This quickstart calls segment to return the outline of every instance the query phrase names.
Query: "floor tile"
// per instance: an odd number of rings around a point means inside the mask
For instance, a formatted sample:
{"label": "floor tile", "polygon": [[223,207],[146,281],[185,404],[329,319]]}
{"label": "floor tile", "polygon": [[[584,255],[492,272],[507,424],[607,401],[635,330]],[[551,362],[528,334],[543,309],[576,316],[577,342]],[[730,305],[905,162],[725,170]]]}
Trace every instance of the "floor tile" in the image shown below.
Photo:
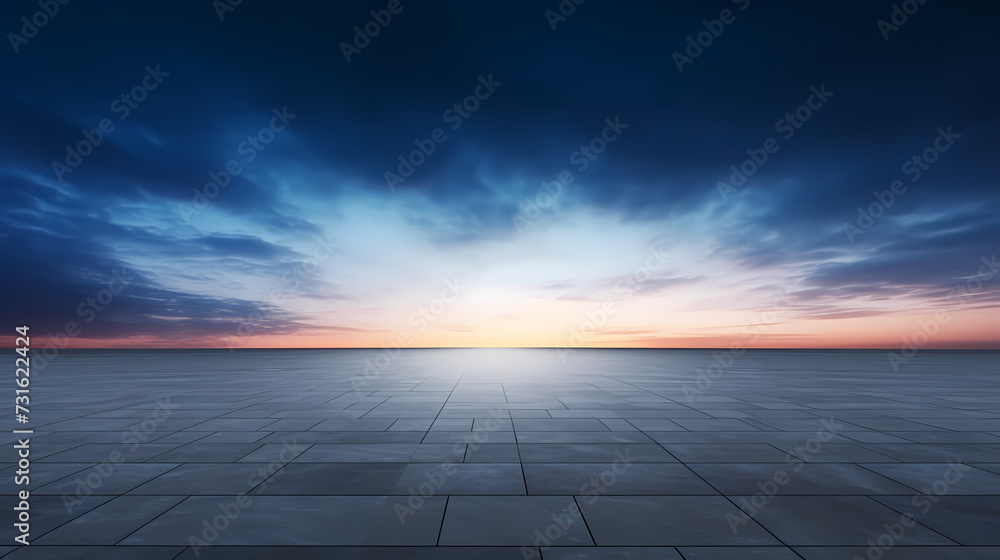
{"label": "floor tile", "polygon": [[268,479],[265,494],[272,495],[391,495],[406,467],[406,463],[295,463],[287,464],[279,471],[281,475]]}
{"label": "floor tile", "polygon": [[294,462],[407,462],[417,449],[417,444],[315,444],[296,458]]}
{"label": "floor tile", "polygon": [[515,432],[595,432],[608,431],[607,427],[597,419],[593,418],[559,419],[536,419],[516,418],[512,420]]}
{"label": "floor tile", "polygon": [[[797,554],[791,549],[783,547],[727,547],[679,547],[679,551],[683,556],[685,560],[743,560],[747,559],[772,560],[801,560]],[[848,560],[849,557],[845,557],[841,560]]]}
{"label": "floor tile", "polygon": [[901,513],[911,513],[918,522],[962,545],[973,546],[1000,546],[1000,534],[997,530],[997,521],[1000,517],[1000,503],[995,496],[977,496],[946,495],[935,496],[939,500],[934,504],[930,496],[913,497],[909,496],[881,496],[873,499]]}
{"label": "floor tile", "polygon": [[904,484],[917,491],[932,495],[941,493],[965,495],[1000,495],[1000,474],[985,471],[972,466],[955,463],[950,464],[932,463],[874,463],[860,465],[866,468],[888,478]]}
{"label": "floor tile", "polygon": [[132,547],[100,546],[57,546],[31,545],[27,547],[21,547],[9,555],[4,557],[5,560],[132,560],[140,556],[145,560],[172,560],[185,548],[180,546],[172,547],[143,547],[139,549]]}
{"label": "floor tile", "polygon": [[175,560],[270,560],[288,558],[299,560],[466,560],[470,559],[483,560],[525,560],[521,547],[445,547],[423,546],[387,547],[368,546],[362,547],[310,547],[306,546],[284,547],[238,547],[213,546],[195,551],[191,547]]}
{"label": "floor tile", "polygon": [[516,546],[536,546],[540,547],[594,545],[574,500],[567,497],[533,496],[454,496],[449,499],[448,508],[441,531],[440,544],[444,546],[467,545],[473,544],[491,546],[511,545]]}
{"label": "floor tile", "polygon": [[698,419],[674,418],[672,421],[685,429],[692,431],[757,431],[761,429],[737,419]]}
{"label": "floor tile", "polygon": [[[903,527],[900,523],[900,513],[882,505],[870,498],[862,496],[787,496],[779,495],[768,498],[759,508],[754,505],[751,496],[732,497],[733,501],[741,505],[750,516],[789,546],[848,545],[866,545],[869,539],[875,542],[887,531],[885,525]],[[956,542],[924,526],[917,524],[906,529],[897,541],[898,545],[952,545]]]}
{"label": "floor tile", "polygon": [[199,440],[178,447],[156,456],[152,460],[156,462],[209,462],[230,463],[238,460],[261,447],[261,444],[253,443],[211,443]]}
{"label": "floor tile", "polygon": [[995,560],[1000,552],[1000,547],[949,547],[945,546],[921,547],[894,546],[890,548],[880,549],[877,545],[873,547],[795,547],[795,551],[806,560],[847,560],[855,557],[866,558],[877,558],[881,560]]}
{"label": "floor tile", "polygon": [[558,462],[599,463],[606,463],[610,466],[616,460],[628,460],[632,462],[676,462],[676,459],[657,445],[643,444],[624,444],[620,445],[604,444],[517,444],[522,463],[554,463]]}
{"label": "floor tile", "polygon": [[526,495],[524,479],[520,463],[499,463],[425,464],[411,463],[404,469],[391,493],[401,495],[408,495],[412,490],[421,495],[432,493],[436,495]]}
{"label": "floor tile", "polygon": [[[363,496],[264,496],[253,496],[250,503],[242,508],[232,497],[228,500],[205,496],[191,497],[126,538],[121,544],[154,546],[187,544],[191,534],[201,537],[216,535],[212,545],[277,546],[342,545],[356,546],[367,544],[428,546],[436,544],[446,500],[445,496],[425,498],[419,508],[407,503],[407,497]],[[213,533],[207,530],[206,523],[215,525],[221,510],[239,508],[239,514],[226,525],[224,521],[218,521],[219,529]]]}
{"label": "floor tile", "polygon": [[513,462],[520,463],[520,458],[517,446],[516,444],[469,444],[465,456],[465,462],[487,462],[502,463]]}
{"label": "floor tile", "polygon": [[337,432],[360,431],[367,431],[382,432],[387,430],[396,420],[395,418],[389,418],[367,419],[330,419],[324,420],[309,429],[309,431],[332,431]]}
{"label": "floor tile", "polygon": [[914,489],[853,464],[815,463],[690,463],[688,467],[725,495],[751,495],[772,488],[782,495],[864,495],[887,494],[912,494]]}
{"label": "floor tile", "polygon": [[523,468],[529,495],[578,495],[583,503],[591,502],[598,495],[707,495],[718,494],[715,490],[685,466],[677,463],[619,463],[615,464],[601,463],[524,463]]}
{"label": "floor tile", "polygon": [[736,462],[785,462],[788,454],[768,444],[675,444],[669,443],[662,446],[671,454],[686,463],[731,461]]}
{"label": "floor tile", "polygon": [[553,547],[544,551],[542,558],[546,560],[685,560],[674,548],[662,547]]}
{"label": "floor tile", "polygon": [[169,471],[130,491],[129,494],[142,495],[234,495],[248,492],[270,475],[270,465],[262,463],[185,463]]}
{"label": "floor tile", "polygon": [[780,545],[778,541],[751,520],[734,534],[727,520],[727,515],[739,515],[738,508],[721,496],[615,496],[599,498],[595,503],[580,503],[588,526],[597,545],[602,546],[724,546],[747,545]]}
{"label": "floor tile", "polygon": [[388,429],[388,431],[408,431],[425,432],[429,430],[434,420],[433,418],[398,418]]}
{"label": "floor tile", "polygon": [[457,443],[453,444],[419,444],[414,452],[409,458],[409,462],[414,463],[424,463],[463,462],[466,455],[466,449],[467,445],[463,443]]}
{"label": "floor tile", "polygon": [[608,430],[601,432],[585,432],[581,431],[559,432],[516,432],[516,443],[531,444],[564,444],[568,443],[577,444],[619,444],[642,443],[651,444],[655,442],[646,435],[638,431],[613,431]]}
{"label": "floor tile", "polygon": [[[112,499],[108,496],[98,496],[93,495],[79,497],[75,496],[64,498],[60,496],[30,496],[30,538],[34,539],[80,516]],[[21,534],[14,528],[13,502],[11,508],[7,510],[2,518],[3,522],[0,526],[0,542],[13,543],[16,534]]]}
{"label": "floor tile", "polygon": [[179,463],[121,463],[117,464],[100,464],[32,490],[32,495],[86,495],[90,494],[112,496],[123,494],[177,467]]}
{"label": "floor tile", "polygon": [[113,545],[133,532],[182,501],[185,497],[177,496],[119,496],[111,500],[52,531],[44,535],[35,542],[40,545]]}
{"label": "floor tile", "polygon": [[[477,432],[430,431],[422,438],[421,443],[474,443]],[[485,442],[498,444],[503,443],[512,444],[516,442],[514,432],[491,432]],[[479,440],[483,440],[482,435]]]}

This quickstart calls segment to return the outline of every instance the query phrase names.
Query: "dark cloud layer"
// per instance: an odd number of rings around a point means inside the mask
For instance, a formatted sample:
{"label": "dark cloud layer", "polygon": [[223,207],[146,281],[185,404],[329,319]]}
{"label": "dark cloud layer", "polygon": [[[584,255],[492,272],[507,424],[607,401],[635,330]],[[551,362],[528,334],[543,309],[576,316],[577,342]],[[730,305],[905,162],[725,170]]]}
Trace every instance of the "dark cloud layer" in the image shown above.
{"label": "dark cloud layer", "polygon": [[[976,271],[981,257],[995,254],[1000,227],[996,158],[1000,145],[997,8],[977,1],[927,2],[886,41],[875,22],[891,15],[892,2],[584,2],[552,31],[544,13],[559,2],[409,2],[348,65],[340,47],[386,2],[287,2],[242,2],[220,21],[210,1],[68,3],[33,38],[0,56],[0,119],[5,127],[0,143],[0,257],[4,262],[4,317],[34,317],[41,330],[58,330],[115,270],[134,265],[120,260],[123,252],[175,267],[193,282],[210,280],[212,267],[276,277],[308,257],[278,240],[322,236],[322,227],[301,212],[318,201],[349,201],[363,197],[420,197],[433,211],[412,210],[405,217],[441,246],[510,238],[517,204],[567,168],[577,176],[561,205],[619,216],[625,223],[642,223],[700,211],[724,244],[720,253],[745,268],[815,262],[796,283],[815,299],[937,293]],[[87,336],[224,334],[262,302],[212,297],[165,286],[152,270],[143,270]],[[237,230],[201,214],[186,222],[176,210],[232,159],[245,168],[213,203],[214,210],[254,224],[258,231]],[[449,137],[393,194],[382,175],[440,126]],[[724,9],[735,10],[737,19],[680,73],[670,57]],[[715,186],[769,137],[776,137],[781,147],[739,190],[723,200]],[[897,178],[908,190],[854,242],[842,229]],[[57,179],[51,164],[107,117],[116,127],[73,171]],[[602,133],[605,118],[619,116],[629,128],[585,171],[576,170],[570,154]],[[240,143],[272,121],[274,107],[296,115],[256,162],[247,162]],[[481,75],[502,83],[455,131],[444,119],[445,110],[474,92]],[[932,145],[942,126],[962,136],[914,182],[903,164]],[[799,108],[821,84],[834,94],[786,141],[775,122]],[[169,74],[122,120],[114,100],[141,83],[151,66]],[[0,6],[0,28],[20,33],[20,18],[38,11],[37,3],[18,0]],[[283,334],[310,327],[302,318],[279,310],[263,329]],[[163,223],[144,223],[138,217],[145,208],[163,208]],[[660,279],[643,289],[661,293],[679,282]],[[995,303],[995,289],[980,295]]]}

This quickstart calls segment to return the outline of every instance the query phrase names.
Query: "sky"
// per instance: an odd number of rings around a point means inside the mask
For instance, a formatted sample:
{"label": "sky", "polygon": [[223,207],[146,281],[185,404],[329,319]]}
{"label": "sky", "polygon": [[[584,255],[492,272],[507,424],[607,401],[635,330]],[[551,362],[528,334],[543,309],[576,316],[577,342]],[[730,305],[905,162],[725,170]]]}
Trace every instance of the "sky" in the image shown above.
{"label": "sky", "polygon": [[[975,2],[770,2],[508,1],[229,2],[70,2],[44,13],[38,2],[15,0],[0,7],[5,38],[0,86],[0,245],[3,328],[29,324],[34,345],[79,348],[537,346],[579,347],[1000,348],[1000,278],[996,259],[1000,230],[997,157],[1000,140],[997,10]],[[13,329],[0,342],[14,345]]]}

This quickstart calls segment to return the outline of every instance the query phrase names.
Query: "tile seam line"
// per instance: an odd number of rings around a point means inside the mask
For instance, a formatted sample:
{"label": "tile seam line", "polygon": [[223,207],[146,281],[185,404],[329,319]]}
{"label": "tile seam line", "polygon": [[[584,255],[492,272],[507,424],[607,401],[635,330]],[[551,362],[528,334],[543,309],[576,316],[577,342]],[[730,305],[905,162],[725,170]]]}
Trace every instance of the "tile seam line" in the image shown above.
{"label": "tile seam line", "polygon": [[[664,451],[676,459],[681,464],[715,491],[724,499],[729,502],[739,511],[743,511],[737,504],[694,470],[687,466],[688,465],[672,454],[661,444],[657,443]],[[756,520],[755,518],[751,517],[752,521],[770,535],[783,546],[794,552],[801,559],[805,560],[803,557],[761,523]]]}

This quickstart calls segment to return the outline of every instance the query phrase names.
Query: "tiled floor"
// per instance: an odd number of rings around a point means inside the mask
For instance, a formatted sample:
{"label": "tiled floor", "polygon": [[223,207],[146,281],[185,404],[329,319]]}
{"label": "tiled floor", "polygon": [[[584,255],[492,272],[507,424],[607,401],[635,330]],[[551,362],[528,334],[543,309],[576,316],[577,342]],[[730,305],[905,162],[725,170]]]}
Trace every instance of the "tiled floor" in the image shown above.
{"label": "tiled floor", "polygon": [[555,350],[283,351],[64,353],[32,378],[31,547],[13,548],[14,450],[10,438],[0,452],[3,470],[0,492],[8,518],[0,527],[0,555],[13,559],[329,559],[668,559],[689,560],[770,559],[983,559],[1000,557],[1000,354],[923,352],[894,374],[881,352],[746,352],[712,379],[697,374],[716,362],[710,351],[575,351],[564,363]]}

